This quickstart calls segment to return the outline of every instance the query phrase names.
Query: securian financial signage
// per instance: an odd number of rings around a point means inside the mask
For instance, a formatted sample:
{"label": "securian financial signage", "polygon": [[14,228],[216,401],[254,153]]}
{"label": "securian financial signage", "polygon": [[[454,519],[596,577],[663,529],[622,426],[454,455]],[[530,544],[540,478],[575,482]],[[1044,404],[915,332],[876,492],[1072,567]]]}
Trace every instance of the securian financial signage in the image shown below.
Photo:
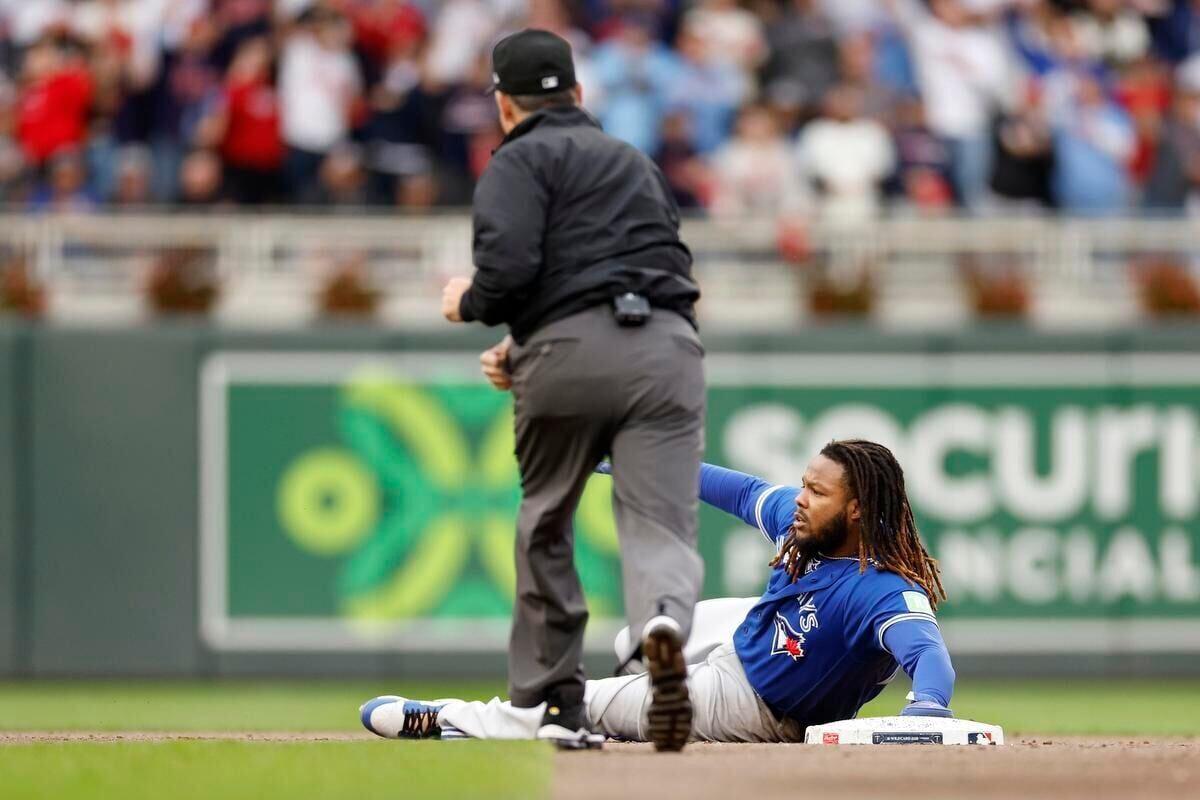
{"label": "securian financial signage", "polygon": [[[940,622],[956,652],[1139,652],[1200,650],[1200,359],[1172,354],[858,354],[720,354],[709,357],[708,460],[794,486],[811,456],[832,438],[865,437],[890,445],[902,463],[920,532],[940,560],[949,600],[939,610]],[[381,353],[229,353],[210,357],[202,379],[202,629],[209,644],[221,649],[482,650],[505,648],[513,589],[512,551],[520,482],[512,452],[511,399],[477,378],[475,353]],[[622,617],[619,554],[606,477],[590,480],[575,525],[576,561],[592,612],[588,646],[606,651]],[[701,514],[701,547],[706,563],[705,597],[759,594],[772,550],[759,532],[707,507]]]}

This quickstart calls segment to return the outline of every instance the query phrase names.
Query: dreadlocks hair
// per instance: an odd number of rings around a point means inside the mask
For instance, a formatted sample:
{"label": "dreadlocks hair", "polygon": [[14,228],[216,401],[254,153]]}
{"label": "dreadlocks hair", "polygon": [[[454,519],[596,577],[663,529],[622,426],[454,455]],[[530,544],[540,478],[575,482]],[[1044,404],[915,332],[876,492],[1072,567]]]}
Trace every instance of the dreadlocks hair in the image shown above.
{"label": "dreadlocks hair", "polygon": [[[946,596],[941,581],[937,562],[928,552],[920,539],[906,493],[903,471],[890,450],[882,445],[864,440],[831,441],[820,453],[842,466],[850,496],[860,501],[861,533],[859,552],[860,573],[865,571],[870,559],[881,569],[895,572],[925,591],[934,609]],[[814,554],[806,551],[794,534],[790,532],[770,566],[784,566],[794,583],[801,576]]]}

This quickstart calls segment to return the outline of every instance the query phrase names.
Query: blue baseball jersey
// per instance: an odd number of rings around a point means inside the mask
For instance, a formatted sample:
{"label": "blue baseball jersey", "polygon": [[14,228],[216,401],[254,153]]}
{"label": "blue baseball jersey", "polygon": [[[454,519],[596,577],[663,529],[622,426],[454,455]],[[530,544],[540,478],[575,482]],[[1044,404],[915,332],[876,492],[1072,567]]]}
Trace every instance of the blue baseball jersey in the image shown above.
{"label": "blue baseball jersey", "polygon": [[[955,677],[929,600],[924,591],[897,574],[870,565],[862,572],[858,558],[817,557],[809,564],[805,575],[793,583],[783,568],[774,568],[765,592],[735,632],[734,644],[751,686],[779,717],[788,717],[808,725],[855,717],[861,706],[879,694],[902,667],[913,679],[916,698],[948,705]],[[798,488],[772,485],[748,475],[705,464],[701,477],[701,499],[745,520],[778,547],[792,525]]]}

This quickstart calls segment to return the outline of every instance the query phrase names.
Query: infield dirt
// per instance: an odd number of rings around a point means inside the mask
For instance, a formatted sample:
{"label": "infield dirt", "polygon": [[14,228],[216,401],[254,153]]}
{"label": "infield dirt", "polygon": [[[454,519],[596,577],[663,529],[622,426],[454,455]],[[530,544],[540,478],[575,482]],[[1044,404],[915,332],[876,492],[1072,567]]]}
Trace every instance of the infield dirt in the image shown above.
{"label": "infield dirt", "polygon": [[1006,746],[956,747],[908,746],[840,747],[835,746],[692,744],[679,754],[657,754],[649,744],[610,744],[603,751],[558,754],[555,764],[552,800],[609,800],[613,798],[651,797],[724,800],[876,798],[914,797],[923,800],[979,800],[983,798],[1077,800],[1200,797],[1200,740],[1103,739],[1013,737]]}

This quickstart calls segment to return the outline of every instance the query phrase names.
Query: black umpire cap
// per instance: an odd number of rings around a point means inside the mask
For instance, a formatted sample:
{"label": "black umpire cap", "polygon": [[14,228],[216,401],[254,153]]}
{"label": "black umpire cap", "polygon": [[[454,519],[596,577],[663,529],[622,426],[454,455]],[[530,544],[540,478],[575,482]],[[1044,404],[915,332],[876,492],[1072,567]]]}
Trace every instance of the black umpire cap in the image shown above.
{"label": "black umpire cap", "polygon": [[493,49],[493,84],[488,91],[500,91],[509,95],[535,95],[548,94],[572,88],[576,83],[571,47],[566,40],[548,31],[537,29],[526,29],[503,38]]}

